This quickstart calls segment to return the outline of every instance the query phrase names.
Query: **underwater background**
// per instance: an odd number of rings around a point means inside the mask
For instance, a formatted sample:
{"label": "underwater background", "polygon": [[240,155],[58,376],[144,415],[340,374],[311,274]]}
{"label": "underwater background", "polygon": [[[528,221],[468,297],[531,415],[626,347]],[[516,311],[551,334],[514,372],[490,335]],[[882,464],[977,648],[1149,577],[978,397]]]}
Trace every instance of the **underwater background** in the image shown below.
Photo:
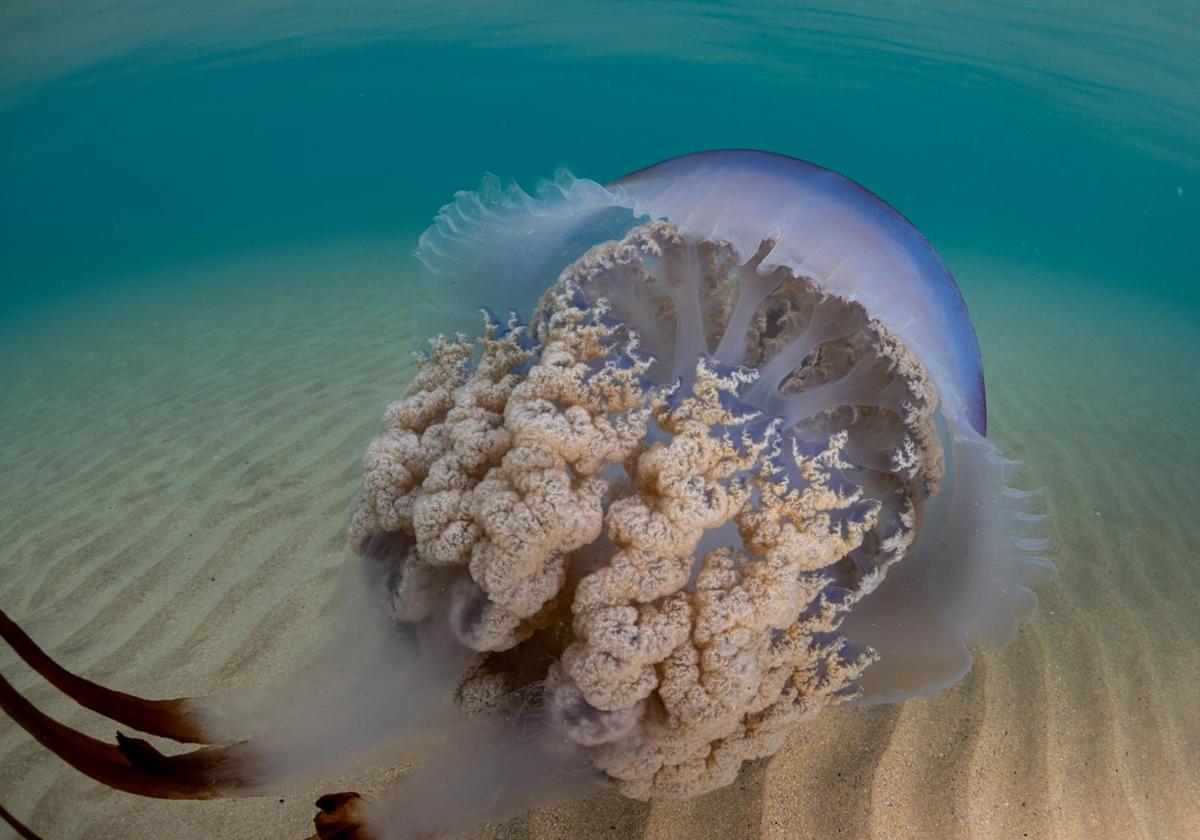
{"label": "underwater background", "polygon": [[[419,296],[414,245],[440,205],[490,171],[530,188],[560,165],[601,183],[675,154],[714,148],[760,148],[806,159],[854,178],[904,213],[928,237],[958,281],[980,336],[988,385],[990,436],[1025,464],[1021,484],[1046,488],[1059,582],[1042,589],[1039,615],[1008,650],[983,654],[963,684],[926,701],[826,713],[774,758],[747,768],[734,786],[693,802],[646,805],[608,795],[535,812],[479,831],[479,838],[1200,837],[1200,557],[1195,540],[1200,442],[1200,6],[1187,2],[918,3],[536,3],[8,2],[0,13],[0,605],[66,664],[122,690],[162,697],[257,683],[283,671],[321,620],[365,446],[410,374],[411,310]],[[0,722],[0,802],[45,837],[301,837],[312,819],[311,795],[214,803],[138,801],[106,790],[64,766],[6,719]],[[0,668],[30,699],[69,724],[109,737],[95,715],[73,708],[2,650]]]}

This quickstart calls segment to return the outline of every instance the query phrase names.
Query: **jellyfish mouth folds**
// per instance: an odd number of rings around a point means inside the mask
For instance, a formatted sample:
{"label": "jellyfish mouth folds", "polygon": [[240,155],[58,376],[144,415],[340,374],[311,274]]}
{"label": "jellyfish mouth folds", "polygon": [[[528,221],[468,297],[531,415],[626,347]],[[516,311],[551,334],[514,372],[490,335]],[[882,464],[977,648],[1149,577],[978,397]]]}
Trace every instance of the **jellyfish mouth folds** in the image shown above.
{"label": "jellyfish mouth folds", "polygon": [[457,688],[458,702],[471,713],[513,717],[537,713],[633,798],[686,798],[730,782],[744,761],[773,754],[800,721],[856,695],[856,681],[876,655],[839,634],[841,621],[913,544],[942,474],[942,449],[934,423],[937,395],[919,359],[861,305],[823,292],[814,281],[785,267],[764,267],[771,241],[742,263],[726,242],[685,239],[671,222],[653,221],[586,252],[546,291],[528,324],[486,313],[482,338],[434,338],[405,397],[387,409],[384,432],[371,444],[350,539],[370,562],[386,566],[387,606],[396,620],[416,627],[446,616],[458,642],[477,653]]}

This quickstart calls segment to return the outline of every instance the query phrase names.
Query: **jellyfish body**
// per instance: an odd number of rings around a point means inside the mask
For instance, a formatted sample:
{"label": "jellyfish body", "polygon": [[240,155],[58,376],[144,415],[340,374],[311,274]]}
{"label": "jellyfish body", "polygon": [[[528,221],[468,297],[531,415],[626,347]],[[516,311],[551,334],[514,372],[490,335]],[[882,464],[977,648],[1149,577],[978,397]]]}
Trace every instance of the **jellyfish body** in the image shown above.
{"label": "jellyfish body", "polygon": [[[477,306],[528,311],[565,268],[600,241],[617,239],[648,218],[670,221],[687,242],[725,243],[736,265],[755,264],[750,281],[741,285],[728,325],[737,334],[772,288],[770,274],[779,267],[812,283],[821,293],[857,304],[901,340],[925,368],[937,392],[936,423],[945,461],[943,487],[926,503],[919,537],[882,583],[847,614],[841,629],[850,640],[875,648],[880,658],[862,675],[860,703],[894,702],[954,685],[970,668],[972,644],[1006,645],[1037,607],[1032,587],[1054,575],[1053,566],[1043,558],[1042,517],[1033,512],[1038,493],[1010,488],[1008,481],[1016,465],[986,438],[986,396],[979,346],[961,294],[939,257],[918,230],[893,208],[861,186],[839,174],[793,158],[758,151],[730,150],[683,155],[622,177],[606,187],[562,173],[532,196],[488,178],[478,193],[460,193],[422,238],[417,252],[426,269],[425,289],[429,302],[417,312],[417,334],[439,328],[469,329]],[[695,335],[700,322],[692,319],[692,350],[720,352]],[[686,307],[679,307],[679,336],[687,337]],[[706,289],[690,290],[699,305]],[[723,361],[739,363],[744,359],[734,353]],[[663,326],[642,327],[645,334]]]}
{"label": "jellyfish body", "polygon": [[381,764],[424,756],[397,796],[367,805],[350,794],[320,800],[319,836],[407,839],[497,815],[607,779],[632,798],[688,798],[732,781],[744,761],[773,754],[791,731],[831,704],[896,702],[951,686],[970,668],[972,644],[1005,645],[1037,606],[1031,587],[1051,574],[1032,494],[1007,486],[1013,466],[986,437],[985,392],[978,344],[956,284],[925,239],[897,212],[851,180],[802,161],[754,151],[722,151],[677,157],[604,185],[562,173],[531,195],[488,178],[479,192],[457,194],[419,241],[426,300],[414,316],[417,337],[430,340],[404,397],[387,409],[382,434],[371,444],[349,538],[355,554],[338,625],[319,654],[280,689],[251,697],[145,701],[95,686],[64,671],[4,617],[0,633],[36,670],[84,705],[140,730],[186,741],[230,745],[165,757],[144,742],[96,743],[43,716],[0,679],[2,707],[52,750],[104,783],[142,795],[195,797],[259,793],[369,759]]}

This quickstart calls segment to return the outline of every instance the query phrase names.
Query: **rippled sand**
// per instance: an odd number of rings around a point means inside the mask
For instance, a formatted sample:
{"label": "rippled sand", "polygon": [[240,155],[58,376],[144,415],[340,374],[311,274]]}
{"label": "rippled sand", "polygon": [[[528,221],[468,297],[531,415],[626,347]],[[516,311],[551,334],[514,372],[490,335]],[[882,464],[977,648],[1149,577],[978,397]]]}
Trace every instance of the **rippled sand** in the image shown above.
{"label": "rippled sand", "polygon": [[[985,352],[993,436],[1027,464],[1026,486],[1047,485],[1060,582],[1043,590],[1039,617],[1008,650],[984,653],[964,683],[932,699],[897,706],[827,712],[773,759],[745,768],[736,785],[693,802],[646,805],[607,795],[535,812],[474,835],[525,840],[572,838],[1156,838],[1193,836],[1200,821],[1200,618],[1200,554],[1195,550],[1200,376],[1189,317],[1089,280],[950,254],[975,317]],[[193,267],[55,305],[0,332],[0,604],[65,664],[113,687],[150,696],[202,693],[269,680],[284,671],[319,624],[364,449],[387,402],[399,394],[409,372],[405,283],[393,274],[408,243],[353,242],[303,253],[245,257],[234,265]],[[0,802],[48,840],[71,838],[300,838],[309,834],[315,795],[352,786],[373,789],[380,779],[334,779],[321,790],[232,802],[159,802],[109,792],[47,754],[6,718],[0,722]],[[98,737],[111,738],[112,726],[64,700],[1,649],[2,672],[45,711]]]}

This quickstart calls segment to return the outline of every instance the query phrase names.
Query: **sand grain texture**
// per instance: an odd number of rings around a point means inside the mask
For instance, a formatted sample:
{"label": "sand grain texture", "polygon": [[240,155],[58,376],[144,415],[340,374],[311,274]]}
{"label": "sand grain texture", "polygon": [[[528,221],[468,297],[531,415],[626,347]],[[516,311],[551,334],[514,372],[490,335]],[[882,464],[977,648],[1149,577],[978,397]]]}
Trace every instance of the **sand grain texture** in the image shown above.
{"label": "sand grain texture", "polygon": [[[1141,298],[1121,299],[1082,279],[952,255],[984,346],[993,437],[1025,463],[1024,484],[1046,487],[1061,581],[1043,590],[1038,617],[1007,650],[985,652],[964,683],[933,698],[897,706],[830,711],[798,733],[778,757],[746,767],[735,785],[692,802],[641,804],[606,793],[480,828],[470,837],[540,840],[555,838],[789,838],[1183,838],[1200,832],[1200,708],[1193,696],[1200,679],[1200,560],[1194,548],[1200,383],[1189,318]],[[0,604],[62,662],[107,685],[150,697],[206,692],[264,682],[284,672],[319,627],[365,445],[406,380],[410,293],[394,267],[409,264],[395,244],[358,242],[287,255],[251,255],[226,265],[200,266],[71,299],[7,325],[0,340]],[[350,778],[278,797],[216,802],[158,802],[113,793],[70,770],[5,719],[0,725],[0,801],[48,840],[75,838],[301,838],[309,830],[315,795],[365,781]],[[47,713],[99,737],[111,738],[111,725],[63,700],[4,649],[0,670]]]}

